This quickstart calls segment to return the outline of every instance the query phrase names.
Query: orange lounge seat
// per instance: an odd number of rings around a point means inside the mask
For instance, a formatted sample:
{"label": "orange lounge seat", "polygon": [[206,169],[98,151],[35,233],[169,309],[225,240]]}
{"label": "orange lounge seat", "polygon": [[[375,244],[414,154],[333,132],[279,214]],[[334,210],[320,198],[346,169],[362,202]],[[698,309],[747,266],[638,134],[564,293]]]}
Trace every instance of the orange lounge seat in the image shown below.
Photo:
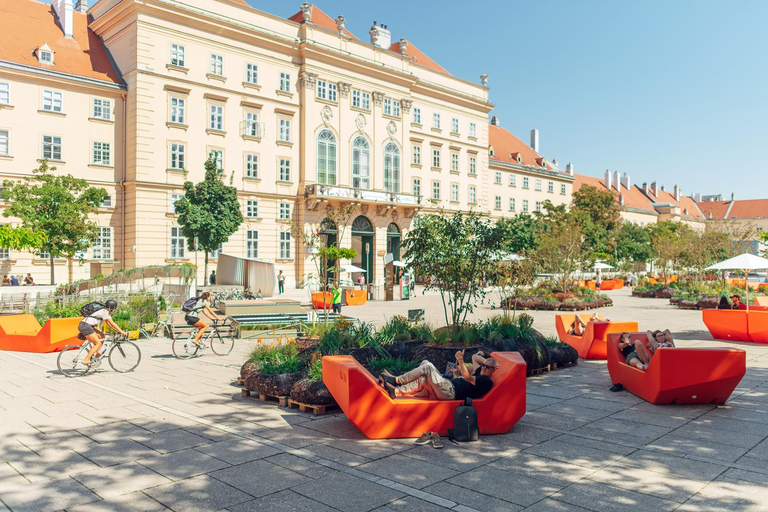
{"label": "orange lounge seat", "polygon": [[355,290],[346,289],[344,292],[346,296],[346,306],[362,305],[366,303],[367,297],[367,290]]}
{"label": "orange lounge seat", "polygon": [[[442,401],[420,398],[399,398],[393,401],[371,374],[351,356],[326,356],[322,358],[323,372],[323,381],[347,417],[369,439],[379,439],[417,437],[425,432],[434,431],[443,436],[447,435],[447,430],[453,426],[454,409],[462,403],[456,400]],[[492,378],[495,386],[482,398],[472,401],[477,411],[480,434],[505,434],[526,412],[526,364],[518,352],[496,352],[491,355],[500,364]]]}
{"label": "orange lounge seat", "polygon": [[577,315],[571,314],[564,314],[555,316],[556,330],[560,340],[576,349],[582,359],[606,359],[607,355],[606,343],[608,334],[613,333],[632,332],[638,330],[638,322],[609,322],[602,319],[597,321],[591,321],[592,315],[578,315],[586,324],[583,336],[578,336],[568,333]]}
{"label": "orange lounge seat", "polygon": [[313,309],[332,309],[332,294],[329,292],[317,292],[311,294],[312,300],[312,305]]}
{"label": "orange lounge seat", "polygon": [[[768,307],[768,296],[755,296],[754,299],[756,305]],[[762,284],[759,286],[763,287],[764,286],[768,287],[768,284]]]}
{"label": "orange lounge seat", "polygon": [[35,317],[30,314],[0,316],[0,350],[42,353],[59,351],[68,345],[82,343],[77,338],[78,332],[77,327],[83,317],[49,319],[41,328]]}
{"label": "orange lounge seat", "polygon": [[605,280],[607,281],[602,281],[600,286],[600,290],[611,290],[615,289],[616,285],[616,283],[612,280]]}
{"label": "orange lounge seat", "polygon": [[[618,348],[620,333],[610,334],[607,366],[613,383],[621,383],[626,390],[653,404],[724,404],[737,386],[746,372],[746,351],[732,348],[660,348],[651,358],[648,368],[645,372],[626,364],[625,359]],[[635,341],[640,340],[647,349],[647,333],[631,333],[631,339]]]}
{"label": "orange lounge seat", "polygon": [[730,310],[704,309],[702,312],[703,320],[714,339],[737,341],[752,341],[747,328],[747,314],[746,310]]}

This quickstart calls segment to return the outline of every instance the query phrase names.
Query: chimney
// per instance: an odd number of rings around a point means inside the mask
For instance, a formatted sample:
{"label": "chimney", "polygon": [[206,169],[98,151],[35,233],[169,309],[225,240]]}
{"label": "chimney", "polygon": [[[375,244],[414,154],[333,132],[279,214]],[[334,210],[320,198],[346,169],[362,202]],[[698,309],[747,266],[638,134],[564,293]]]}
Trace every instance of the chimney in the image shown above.
{"label": "chimney", "polygon": [[632,189],[631,188],[631,183],[630,178],[626,172],[622,176],[621,180],[621,184],[628,190]]}
{"label": "chimney", "polygon": [[680,200],[681,192],[680,187],[679,189],[678,185],[674,185],[673,192],[674,197],[676,201],[679,201]]}
{"label": "chimney", "polygon": [[708,218],[711,219],[713,218],[713,214],[711,210],[710,211],[708,215]]}
{"label": "chimney", "polygon": [[665,189],[664,185],[662,184],[660,188],[661,191],[664,191]]}
{"label": "chimney", "polygon": [[558,165],[558,163],[557,159],[553,159],[553,162],[552,162],[555,167],[559,166]]}
{"label": "chimney", "polygon": [[533,129],[532,131],[531,129],[531,148],[538,153],[539,151],[539,133],[537,129]]}
{"label": "chimney", "polygon": [[88,0],[77,0],[77,1],[75,5],[75,11],[83,14],[87,13],[88,7]]}
{"label": "chimney", "polygon": [[401,55],[406,55],[407,51],[407,47],[408,43],[406,39],[402,37],[399,41],[399,47]]}
{"label": "chimney", "polygon": [[731,201],[734,201],[735,199],[735,195],[733,192],[731,195]]}
{"label": "chimney", "polygon": [[621,188],[620,179],[620,175],[618,171],[614,171],[613,181],[613,185],[616,189],[617,191],[621,192],[620,186]]}
{"label": "chimney", "polygon": [[605,175],[605,185],[608,190],[611,190],[612,186],[611,179],[611,174],[610,170],[606,170]]}
{"label": "chimney", "polygon": [[655,181],[651,183],[651,194],[655,197],[659,196],[658,195],[658,191],[657,184]]}
{"label": "chimney", "polygon": [[66,38],[73,38],[73,0],[53,0],[52,6],[58,18],[60,26]]}
{"label": "chimney", "polygon": [[642,186],[641,188],[643,192],[647,194],[648,193],[648,189],[647,182],[643,182]]}
{"label": "chimney", "polygon": [[375,21],[369,32],[371,39],[371,44],[375,46],[383,48],[388,49],[391,44],[391,32],[387,29],[387,25],[382,24],[378,26],[376,21]]}
{"label": "chimney", "polygon": [[339,14],[336,19],[337,31],[342,34],[345,29],[346,23],[346,21],[343,15]]}
{"label": "chimney", "polygon": [[491,119],[491,125],[495,126],[500,127],[500,121],[498,117],[494,115]]}
{"label": "chimney", "polygon": [[566,167],[566,171],[570,176],[574,176],[574,167],[572,163],[568,163]]}
{"label": "chimney", "polygon": [[619,205],[622,206],[623,206],[625,202],[624,197],[622,193],[620,193],[619,196]]}
{"label": "chimney", "polygon": [[696,193],[692,195],[692,199],[697,202],[697,203],[702,201],[702,197],[700,193]]}

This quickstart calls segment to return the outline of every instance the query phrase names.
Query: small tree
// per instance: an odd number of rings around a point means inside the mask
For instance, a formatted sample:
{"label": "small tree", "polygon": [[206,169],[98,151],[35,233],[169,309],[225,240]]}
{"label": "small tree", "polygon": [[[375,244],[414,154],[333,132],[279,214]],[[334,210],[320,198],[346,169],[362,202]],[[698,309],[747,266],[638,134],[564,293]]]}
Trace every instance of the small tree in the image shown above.
{"label": "small tree", "polygon": [[602,190],[587,185],[574,192],[571,205],[571,211],[580,218],[585,242],[584,246],[585,250],[601,257],[614,253],[616,232],[622,226],[622,219],[613,193],[606,190]]}
{"label": "small tree", "polygon": [[585,256],[582,224],[580,216],[568,212],[556,211],[551,215],[543,218],[536,239],[536,249],[533,255],[541,270],[560,274],[562,290],[566,290],[569,278],[580,266]]}
{"label": "small tree", "polygon": [[483,302],[486,294],[481,282],[491,276],[503,249],[501,231],[488,220],[471,211],[467,213],[457,212],[450,216],[441,210],[438,214],[419,217],[418,223],[406,236],[404,243],[405,251],[404,258],[417,275],[427,278],[425,289],[436,289],[440,292],[447,325],[457,329],[466,319],[467,314],[473,311],[477,301]]}
{"label": "small tree", "polygon": [[629,269],[632,265],[649,261],[653,256],[651,244],[651,239],[648,230],[631,222],[624,222],[620,228],[616,231],[615,237],[616,245],[612,260],[616,265],[625,269]]}
{"label": "small tree", "polygon": [[22,227],[45,236],[45,241],[39,244],[28,244],[49,254],[51,273],[51,284],[55,284],[54,271],[54,257],[67,257],[69,264],[69,281],[72,281],[72,259],[77,252],[88,250],[91,245],[91,241],[97,237],[99,228],[88,216],[97,213],[97,207],[108,193],[102,188],[91,187],[85,179],[79,179],[69,175],[55,175],[56,167],[49,167],[44,159],[38,168],[33,170],[31,175],[19,181],[3,180],[4,196],[11,202],[2,214],[7,217],[18,217],[22,222]]}
{"label": "small tree", "polygon": [[229,186],[224,184],[214,157],[210,155],[205,164],[205,179],[197,185],[189,181],[184,183],[184,197],[175,202],[175,212],[179,217],[179,223],[182,233],[187,239],[189,251],[197,251],[199,247],[205,251],[204,276],[208,275],[209,252],[219,249],[239,228],[244,221],[237,195],[237,189],[233,185],[234,172],[231,177]]}

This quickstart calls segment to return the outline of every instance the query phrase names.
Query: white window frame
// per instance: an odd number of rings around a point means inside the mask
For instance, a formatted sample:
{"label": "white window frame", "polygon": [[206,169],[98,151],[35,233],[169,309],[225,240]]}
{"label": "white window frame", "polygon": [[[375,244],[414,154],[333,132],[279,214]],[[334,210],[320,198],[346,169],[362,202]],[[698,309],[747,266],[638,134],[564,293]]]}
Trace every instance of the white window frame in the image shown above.
{"label": "white window frame", "polygon": [[361,91],[358,89],[352,89],[351,102],[352,107],[361,109]]}
{"label": "white window frame", "polygon": [[92,241],[92,252],[91,257],[95,260],[111,260],[112,256],[112,227],[100,227],[98,236]]}
{"label": "white window frame", "polygon": [[0,260],[10,260],[10,248],[0,247]]}
{"label": "white window frame", "polygon": [[515,198],[510,198],[509,201],[509,211],[513,211],[512,212],[516,211],[516,202]]}
{"label": "white window frame", "polygon": [[253,219],[254,218],[258,218],[259,204],[259,200],[246,200],[245,209],[245,217]]}
{"label": "white window frame", "polygon": [[183,193],[171,193],[169,196],[169,213],[176,215],[175,214],[175,203],[179,200],[185,197]]}
{"label": "white window frame", "polygon": [[92,118],[109,121],[112,119],[111,112],[111,107],[112,103],[111,100],[100,98],[92,98]]}
{"label": "white window frame", "polygon": [[455,183],[451,183],[451,201],[454,202],[459,202],[459,185]]}
{"label": "white window frame", "polygon": [[477,138],[476,137],[476,123],[470,123],[469,132],[469,137]]}
{"label": "white window frame", "polygon": [[420,108],[413,108],[413,123],[421,125],[421,112]]}
{"label": "white window frame", "polygon": [[184,143],[176,142],[171,142],[169,145],[169,169],[178,170],[184,170],[186,161],[186,146]]}
{"label": "white window frame", "polygon": [[500,171],[496,171],[495,173],[494,184],[502,184],[502,174]]}
{"label": "white window frame", "polygon": [[0,104],[11,105],[11,96],[10,83],[4,82],[0,82]]}
{"label": "white window frame", "polygon": [[258,254],[259,232],[256,230],[246,230],[246,258],[258,259]]}
{"label": "white window frame", "polygon": [[246,63],[246,67],[245,82],[249,84],[258,85],[258,65],[251,63]]}
{"label": "white window frame", "polygon": [[38,49],[38,59],[40,63],[44,64],[53,65],[54,63],[54,55],[52,51]]}
{"label": "white window frame", "polygon": [[371,183],[371,175],[370,171],[371,165],[371,157],[370,144],[365,137],[359,136],[353,140],[352,147],[352,187],[356,189],[370,189]]}
{"label": "white window frame", "polygon": [[224,150],[217,148],[213,148],[208,150],[208,155],[216,155],[215,159],[217,166],[217,170],[221,173],[224,169]]}
{"label": "white window frame", "polygon": [[548,183],[548,193],[554,193],[554,182],[550,181]]}
{"label": "white window frame", "polygon": [[371,109],[370,102],[371,104],[371,94],[363,91],[361,94],[361,109],[368,111],[372,110]]}
{"label": "white window frame", "polygon": [[476,204],[477,202],[477,196],[476,187],[474,186],[470,186],[468,190],[468,202],[471,204]]}
{"label": "white window frame", "polygon": [[391,98],[387,98],[385,97],[383,101],[383,114],[388,116],[392,116],[392,100]]}
{"label": "white window frame", "polygon": [[439,113],[433,113],[433,128],[437,129],[441,129],[441,117]]}
{"label": "white window frame", "polygon": [[540,179],[536,179],[535,182],[535,191],[542,191],[542,180]]}
{"label": "white window frame", "polygon": [[413,178],[412,183],[412,194],[416,196],[420,196],[421,194],[421,179],[419,178]]}
{"label": "white window frame", "polygon": [[400,101],[396,100],[393,100],[392,106],[393,112],[393,117],[395,117],[399,119],[401,116],[401,106]]}
{"label": "white window frame", "polygon": [[441,191],[440,182],[438,181],[433,181],[432,184],[432,199],[436,201],[442,200],[441,199]]}
{"label": "white window frame", "polygon": [[223,131],[224,127],[224,106],[220,104],[210,103],[209,106],[209,118],[208,127],[210,130]]}
{"label": "white window frame", "polygon": [[6,129],[0,129],[0,156],[10,156],[10,130]]}
{"label": "white window frame", "polygon": [[327,100],[328,91],[327,90],[327,82],[324,80],[316,80],[316,98],[320,99]]}
{"label": "white window frame", "polygon": [[281,201],[278,206],[278,220],[283,221],[291,221],[291,204],[288,202]]}
{"label": "white window frame", "polygon": [[321,184],[332,185],[337,185],[338,170],[337,168],[338,162],[338,147],[336,137],[331,130],[326,128],[319,132],[317,138],[317,182]]}
{"label": "white window frame", "polygon": [[542,208],[542,202],[540,201],[536,201],[535,204],[535,211],[537,212],[541,212]]}
{"label": "white window frame", "polygon": [[181,227],[172,226],[170,229],[170,235],[169,240],[170,244],[169,251],[169,255],[170,259],[184,259],[186,254],[186,238],[182,234]]}
{"label": "white window frame", "polygon": [[561,184],[560,190],[560,194],[562,195],[566,195],[567,191],[567,189],[566,184]]}
{"label": "white window frame", "polygon": [[278,121],[279,127],[279,131],[278,129],[279,136],[278,140],[281,142],[291,143],[291,119],[280,117]]}
{"label": "white window frame", "polygon": [[529,201],[526,199],[524,199],[523,202],[523,213],[529,213]]}
{"label": "white window frame", "polygon": [[111,143],[99,141],[92,141],[91,154],[91,162],[93,165],[106,166],[111,166]]}
{"label": "white window frame", "polygon": [[63,113],[63,92],[46,89],[42,93],[42,110],[49,112],[59,113]]}
{"label": "white window frame", "polygon": [[442,151],[438,148],[433,148],[432,151],[432,167],[435,168],[440,168],[441,152]]}
{"label": "white window frame", "polygon": [[514,187],[516,187],[516,175],[514,174],[510,174],[509,185],[509,186]]}
{"label": "white window frame", "polygon": [[469,175],[473,175],[477,174],[477,160],[475,156],[470,156],[469,159]]}
{"label": "white window frame", "polygon": [[223,56],[216,54],[210,54],[209,63],[209,73],[213,75],[220,76],[224,76],[223,71]]}
{"label": "white window frame", "polygon": [[279,259],[284,260],[291,259],[291,242],[292,240],[291,233],[287,231],[279,231]]}
{"label": "white window frame", "polygon": [[259,179],[259,155],[255,153],[246,153],[244,165],[245,173],[245,178]]}
{"label": "white window frame", "polygon": [[412,156],[412,164],[415,165],[421,165],[422,161],[421,156],[421,146],[419,145],[413,145],[412,148],[413,151]]}
{"label": "white window frame", "polygon": [[291,78],[289,73],[281,72],[280,75],[279,90],[283,92],[290,93],[291,91]]}
{"label": "white window frame", "polygon": [[[42,159],[57,161],[62,161],[63,147],[63,140],[61,136],[51,135],[42,135],[42,146],[41,151]],[[47,154],[46,156],[46,146],[48,146]]]}
{"label": "white window frame", "polygon": [[401,181],[401,154],[400,149],[395,143],[391,142],[384,147],[384,191],[392,193],[400,193]]}
{"label": "white window frame", "polygon": [[458,118],[452,118],[452,133],[458,133],[459,131],[459,122]]}
{"label": "white window frame", "polygon": [[169,103],[170,107],[169,114],[169,119],[171,123],[179,124],[184,126],[186,119],[186,99],[178,96],[170,96]]}
{"label": "white window frame", "polygon": [[527,177],[523,177],[523,184],[522,188],[525,189],[529,189],[530,187],[529,178]]}
{"label": "white window frame", "polygon": [[279,173],[278,176],[278,181],[285,182],[291,182],[291,160],[287,158],[280,158],[278,168]]}
{"label": "white window frame", "polygon": [[495,201],[494,206],[495,210],[501,210],[501,196],[495,196]]}
{"label": "white window frame", "polygon": [[109,208],[113,208],[113,204],[112,197],[111,195],[106,195],[102,200],[100,204],[100,208],[105,208],[103,209]]}
{"label": "white window frame", "polygon": [[249,137],[258,138],[262,136],[260,132],[259,117],[259,113],[255,111],[245,110],[245,135]]}
{"label": "white window frame", "polygon": [[185,67],[185,46],[175,43],[171,43],[170,56],[170,65],[180,67]]}

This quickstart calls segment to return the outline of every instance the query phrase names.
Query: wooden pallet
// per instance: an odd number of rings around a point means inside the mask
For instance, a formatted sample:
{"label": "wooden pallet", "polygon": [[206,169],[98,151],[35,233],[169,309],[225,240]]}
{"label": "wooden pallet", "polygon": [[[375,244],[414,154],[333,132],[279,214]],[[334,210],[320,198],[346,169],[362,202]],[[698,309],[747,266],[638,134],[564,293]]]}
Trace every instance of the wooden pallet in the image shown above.
{"label": "wooden pallet", "polygon": [[537,376],[550,371],[552,365],[548,365],[544,367],[531,370],[531,376]]}
{"label": "wooden pallet", "polygon": [[289,399],[288,402],[288,407],[293,409],[294,408],[298,408],[302,412],[313,412],[314,415],[319,416],[325,415],[328,411],[330,409],[338,408],[338,405],[334,404],[328,405],[317,405],[305,404]]}
{"label": "wooden pallet", "polygon": [[557,365],[559,364],[553,363],[550,366],[552,371],[553,370],[566,368],[574,366],[578,364],[578,361],[573,361],[573,362]]}
{"label": "wooden pallet", "polygon": [[277,401],[278,405],[282,407],[288,407],[289,396],[273,396],[251,392],[251,390],[243,389],[241,393],[243,398],[249,398],[254,400],[258,400],[262,402],[272,402]]}

